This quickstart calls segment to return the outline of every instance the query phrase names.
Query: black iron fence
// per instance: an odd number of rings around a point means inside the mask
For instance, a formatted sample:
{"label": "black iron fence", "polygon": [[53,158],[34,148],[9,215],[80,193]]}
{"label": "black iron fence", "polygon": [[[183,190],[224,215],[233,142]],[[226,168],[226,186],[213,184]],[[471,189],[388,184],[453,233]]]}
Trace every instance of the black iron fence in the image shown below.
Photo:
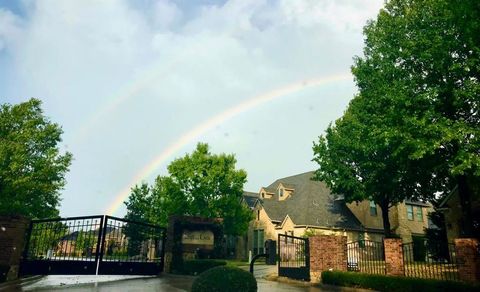
{"label": "black iron fence", "polygon": [[386,274],[385,266],[385,262],[384,247],[383,242],[379,242],[367,240],[358,241],[347,243],[347,270],[373,274]]}
{"label": "black iron fence", "polygon": [[279,258],[278,265],[278,275],[295,279],[310,281],[310,263],[309,242],[307,238],[302,238],[288,235],[278,234],[278,254]]}
{"label": "black iron fence", "polygon": [[456,258],[454,244],[448,244],[426,245],[422,242],[403,243],[403,252],[405,275],[409,277],[426,278],[445,280],[459,280],[458,265]]}
{"label": "black iron fence", "polygon": [[139,222],[135,222],[110,216],[106,216],[105,228],[103,228],[102,255],[102,261],[109,261],[136,262],[157,262],[161,261],[163,252],[163,239],[165,235],[163,228],[150,224]]}
{"label": "black iron fence", "polygon": [[25,251],[24,258],[30,260],[64,260],[95,261],[99,254],[100,246],[101,228],[103,225],[103,216],[87,216],[83,217],[74,217],[59,219],[32,220],[29,231],[29,238]]}
{"label": "black iron fence", "polygon": [[85,216],[81,217],[58,218],[32,221],[29,229],[26,247],[21,265],[21,274],[155,274],[163,270],[163,257],[164,253],[165,229],[154,225],[122,219],[110,216]]}

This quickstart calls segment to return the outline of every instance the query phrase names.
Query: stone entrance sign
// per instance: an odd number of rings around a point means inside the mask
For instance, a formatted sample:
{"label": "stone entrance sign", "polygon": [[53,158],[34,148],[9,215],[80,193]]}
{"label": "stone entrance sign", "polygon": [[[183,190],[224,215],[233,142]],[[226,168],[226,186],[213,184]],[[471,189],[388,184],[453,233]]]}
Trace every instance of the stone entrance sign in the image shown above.
{"label": "stone entrance sign", "polygon": [[217,258],[222,256],[223,250],[223,241],[222,218],[207,218],[187,216],[171,216],[168,223],[165,251],[165,271],[169,272],[173,272],[183,269],[183,261],[194,259]]}
{"label": "stone entrance sign", "polygon": [[198,231],[184,230],[182,236],[182,244],[201,245],[211,245],[213,248],[214,242],[214,235],[212,231],[210,230],[206,230]]}

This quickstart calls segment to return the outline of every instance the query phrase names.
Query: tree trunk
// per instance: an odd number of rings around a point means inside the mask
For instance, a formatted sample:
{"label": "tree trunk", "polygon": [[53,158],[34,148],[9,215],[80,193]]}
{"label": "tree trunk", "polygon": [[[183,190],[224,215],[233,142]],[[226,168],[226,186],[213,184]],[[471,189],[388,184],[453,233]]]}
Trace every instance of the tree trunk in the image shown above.
{"label": "tree trunk", "polygon": [[457,178],[459,198],[461,207],[461,217],[460,236],[464,238],[474,237],[473,230],[473,221],[471,203],[471,195],[466,175],[459,175]]}
{"label": "tree trunk", "polygon": [[382,211],[382,217],[383,221],[384,231],[385,238],[391,238],[392,236],[390,223],[389,218],[389,211],[388,202],[382,202],[379,204]]}

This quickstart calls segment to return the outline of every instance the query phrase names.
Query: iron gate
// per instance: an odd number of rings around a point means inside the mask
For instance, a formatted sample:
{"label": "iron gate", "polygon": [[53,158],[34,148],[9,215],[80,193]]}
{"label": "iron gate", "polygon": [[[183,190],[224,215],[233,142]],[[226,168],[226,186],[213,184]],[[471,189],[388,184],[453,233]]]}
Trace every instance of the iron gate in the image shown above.
{"label": "iron gate", "polygon": [[367,240],[362,240],[358,241],[352,242],[347,243],[347,270],[365,273],[376,274],[386,274],[386,269],[384,247],[383,242],[379,242]]}
{"label": "iron gate", "polygon": [[27,242],[20,268],[20,275],[51,274],[120,274],[143,275],[155,275],[163,271],[164,258],[165,228],[141,222],[137,222],[110,216],[84,216],[77,217],[37,220],[32,220],[27,236]]}
{"label": "iron gate", "polygon": [[310,264],[309,243],[308,238],[302,238],[288,235],[278,234],[278,253],[279,257],[278,268],[278,275],[300,280],[310,281]]}
{"label": "iron gate", "polygon": [[441,242],[434,242],[427,245],[422,241],[419,241],[402,244],[405,276],[409,277],[424,278],[429,278],[443,280],[459,281],[460,277],[458,269],[459,264],[457,261],[455,248],[454,244],[450,244]]}

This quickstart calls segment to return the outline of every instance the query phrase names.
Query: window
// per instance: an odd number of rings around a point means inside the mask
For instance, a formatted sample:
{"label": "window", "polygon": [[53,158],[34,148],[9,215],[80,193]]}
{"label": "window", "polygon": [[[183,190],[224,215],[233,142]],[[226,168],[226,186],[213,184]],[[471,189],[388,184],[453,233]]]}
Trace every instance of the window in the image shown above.
{"label": "window", "polygon": [[260,210],[257,210],[257,221],[260,220]]}
{"label": "window", "polygon": [[377,207],[375,203],[376,202],[370,201],[370,215],[373,216],[377,216]]}
{"label": "window", "polygon": [[263,229],[253,230],[253,254],[255,255],[264,253],[264,231]]}
{"label": "window", "polygon": [[283,197],[284,192],[283,188],[281,188],[278,190],[279,196],[279,197]]}
{"label": "window", "polygon": [[407,216],[408,220],[414,220],[413,207],[412,205],[406,205],[407,211]]}
{"label": "window", "polygon": [[417,219],[417,221],[423,222],[423,212],[422,207],[418,206],[417,205],[417,209],[416,207],[417,211],[416,213]]}

